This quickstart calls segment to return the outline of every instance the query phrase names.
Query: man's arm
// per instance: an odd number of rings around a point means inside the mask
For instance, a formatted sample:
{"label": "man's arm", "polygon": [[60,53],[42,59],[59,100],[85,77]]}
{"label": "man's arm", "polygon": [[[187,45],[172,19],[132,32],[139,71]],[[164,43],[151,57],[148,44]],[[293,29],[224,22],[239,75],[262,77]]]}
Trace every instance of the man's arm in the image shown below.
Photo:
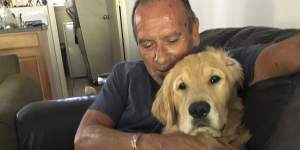
{"label": "man's arm", "polygon": [[[113,121],[105,114],[101,112],[93,110],[88,110],[84,116],[77,131],[75,138],[75,150],[94,150],[105,149],[120,150],[131,150],[130,142],[134,133],[127,133],[112,129],[113,125]],[[163,135],[159,134],[143,134],[138,141],[138,150],[174,150],[178,149],[193,150],[198,149],[200,150],[204,147],[194,137],[179,133],[175,134],[167,134]]]}
{"label": "man's arm", "polygon": [[116,149],[121,146],[124,150],[127,149],[129,150],[130,148],[128,143],[130,143],[130,138],[128,137],[132,136],[128,133],[124,133],[116,131],[111,129],[113,125],[113,121],[105,114],[101,112],[93,110],[88,110],[85,114],[81,122],[76,134],[75,139],[75,149],[78,150],[86,150],[107,149]]}
{"label": "man's arm", "polygon": [[267,47],[258,55],[255,65],[254,76],[254,78],[251,84],[255,83],[256,82],[270,78],[285,75],[287,75],[300,71],[300,34],[295,36]]}

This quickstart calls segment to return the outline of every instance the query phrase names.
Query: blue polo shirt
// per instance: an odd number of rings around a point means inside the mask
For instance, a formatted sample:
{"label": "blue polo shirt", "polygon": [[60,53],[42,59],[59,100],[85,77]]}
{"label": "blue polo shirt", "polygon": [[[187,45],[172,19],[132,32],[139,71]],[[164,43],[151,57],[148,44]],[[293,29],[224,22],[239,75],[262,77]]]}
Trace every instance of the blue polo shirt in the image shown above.
{"label": "blue polo shirt", "polygon": [[[163,126],[151,113],[151,109],[156,93],[160,87],[147,72],[145,65],[143,61],[136,62],[126,62],[118,64],[114,66],[112,72],[108,78],[106,84],[103,86],[102,90],[94,102],[89,108],[103,112],[109,116],[113,120],[115,129],[127,132],[142,132],[146,133],[153,132],[160,132]],[[242,65],[245,75],[245,81],[244,85],[249,85],[253,78],[255,62],[258,55],[265,46],[266,45],[255,45],[253,46],[240,48],[230,51],[233,58],[237,59]]]}

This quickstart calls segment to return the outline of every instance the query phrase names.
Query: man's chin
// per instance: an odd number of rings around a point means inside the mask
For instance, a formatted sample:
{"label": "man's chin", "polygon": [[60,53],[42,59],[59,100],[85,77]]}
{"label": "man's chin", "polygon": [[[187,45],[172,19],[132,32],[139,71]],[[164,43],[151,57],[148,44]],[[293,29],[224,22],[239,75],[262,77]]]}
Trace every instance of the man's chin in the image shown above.
{"label": "man's chin", "polygon": [[155,81],[158,85],[162,85],[163,81],[163,79],[158,79],[156,78],[154,79]]}
{"label": "man's chin", "polygon": [[151,73],[151,75],[152,77],[157,84],[161,85],[162,84],[164,79],[168,72],[167,71],[165,72],[157,71],[153,73]]}
{"label": "man's chin", "polygon": [[163,80],[165,76],[157,76],[153,79],[155,80],[157,84],[162,85],[163,81]]}

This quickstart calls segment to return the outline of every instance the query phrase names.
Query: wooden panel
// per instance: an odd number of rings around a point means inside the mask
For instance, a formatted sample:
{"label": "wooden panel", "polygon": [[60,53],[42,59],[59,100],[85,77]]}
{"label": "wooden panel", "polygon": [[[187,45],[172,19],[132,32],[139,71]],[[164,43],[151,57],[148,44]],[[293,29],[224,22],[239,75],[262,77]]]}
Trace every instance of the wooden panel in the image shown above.
{"label": "wooden panel", "polygon": [[35,32],[28,32],[24,33],[16,33],[0,34],[0,50],[11,49],[23,48],[28,47],[35,47],[39,46],[39,43],[37,35]]}
{"label": "wooden panel", "polygon": [[36,56],[33,56],[29,57],[19,58],[20,68],[21,72],[29,76],[30,76],[40,84],[40,81],[39,72],[37,58]]}
{"label": "wooden panel", "polygon": [[36,48],[31,48],[31,47],[29,48],[24,48],[16,49],[12,49],[0,50],[0,55],[7,55],[14,54],[18,56],[20,59],[20,57],[24,57],[35,56],[40,55],[40,51],[39,48],[35,47]]}
{"label": "wooden panel", "polygon": [[51,91],[50,84],[48,78],[47,73],[43,66],[40,58],[39,57],[41,56],[32,56],[30,57],[20,57],[19,59],[21,72],[30,76],[36,81],[39,83],[42,89],[44,99],[51,99]]}

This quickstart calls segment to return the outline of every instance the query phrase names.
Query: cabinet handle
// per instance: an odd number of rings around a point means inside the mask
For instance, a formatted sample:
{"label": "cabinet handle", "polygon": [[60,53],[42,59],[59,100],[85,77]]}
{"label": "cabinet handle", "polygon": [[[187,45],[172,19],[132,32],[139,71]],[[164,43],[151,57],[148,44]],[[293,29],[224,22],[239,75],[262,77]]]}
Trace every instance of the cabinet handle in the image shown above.
{"label": "cabinet handle", "polygon": [[104,20],[109,20],[110,18],[110,16],[108,15],[103,15],[102,18]]}

